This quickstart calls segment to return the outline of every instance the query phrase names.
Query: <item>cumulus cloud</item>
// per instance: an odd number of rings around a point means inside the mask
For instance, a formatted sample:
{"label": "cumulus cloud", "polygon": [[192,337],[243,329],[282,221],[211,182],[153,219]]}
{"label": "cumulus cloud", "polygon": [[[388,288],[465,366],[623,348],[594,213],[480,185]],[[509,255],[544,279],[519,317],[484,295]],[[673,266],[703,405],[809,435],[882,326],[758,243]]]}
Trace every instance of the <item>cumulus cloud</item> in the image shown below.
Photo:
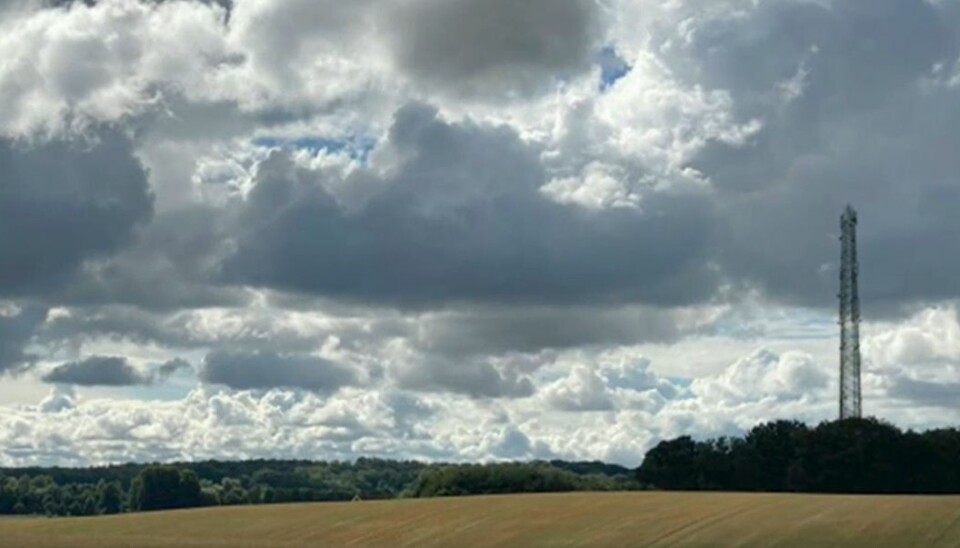
{"label": "cumulus cloud", "polygon": [[893,377],[886,394],[892,398],[906,401],[912,403],[926,406],[954,408],[960,396],[960,383],[954,382],[934,382],[912,379],[905,376]]}
{"label": "cumulus cloud", "polygon": [[105,256],[131,240],[135,228],[149,219],[152,213],[152,201],[143,167],[134,157],[129,140],[112,131],[104,131],[91,138],[72,141],[53,141],[33,146],[5,139],[0,139],[0,236],[0,294],[12,295],[50,291],[51,287],[67,282],[85,260]]}
{"label": "cumulus cloud", "polygon": [[127,340],[138,344],[190,350],[209,348],[233,349],[252,352],[257,350],[290,351],[306,352],[315,349],[319,340],[330,334],[340,335],[346,343],[351,332],[362,339],[363,331],[372,329],[361,320],[338,320],[314,311],[281,310],[255,303],[243,308],[216,307],[186,310],[145,310],[139,307],[123,306],[66,307],[43,326],[41,336],[48,341],[75,340],[79,342],[102,339]]}
{"label": "cumulus cloud", "polygon": [[814,361],[812,357],[798,352],[790,352],[780,355],[765,349],[761,349],[737,361],[720,374],[716,376],[695,379],[690,387],[691,392],[708,402],[720,404],[734,404],[766,398],[785,399],[809,398],[823,393],[830,384],[829,371]]}
{"label": "cumulus cloud", "polygon": [[40,402],[37,409],[44,414],[53,414],[69,410],[75,408],[77,402],[75,390],[72,386],[68,385],[59,385],[52,390],[49,395]]}
{"label": "cumulus cloud", "polygon": [[[653,383],[634,383],[630,389],[616,387],[614,364],[604,363],[592,373],[607,385],[610,406],[600,413],[576,412],[557,413],[537,398],[491,400],[445,394],[421,394],[377,388],[347,387],[331,394],[305,390],[264,389],[220,392],[207,388],[192,391],[182,399],[162,402],[125,400],[81,399],[69,388],[60,388],[39,406],[0,410],[0,445],[5,459],[23,463],[74,463],[161,459],[304,457],[351,458],[360,455],[454,461],[541,458],[602,459],[632,465],[640,461],[644,451],[659,439],[683,434],[712,435],[737,433],[778,406],[790,416],[812,420],[832,411],[836,402],[831,395],[807,405],[775,404],[763,399],[743,399],[736,408],[689,392],[650,407],[635,406],[618,392],[645,394],[667,381],[649,373]],[[571,380],[584,375],[585,366],[572,370]],[[642,371],[649,365],[639,362],[625,368]]]}
{"label": "cumulus cloud", "polygon": [[61,9],[25,10],[0,22],[3,31],[0,45],[12,61],[0,68],[0,132],[15,135],[78,130],[91,123],[116,121],[131,113],[141,112],[157,99],[155,89],[166,85],[192,92],[214,84],[212,66],[228,57],[222,30],[223,11],[201,2],[149,2],[118,0],[106,0],[88,4],[75,2]]}
{"label": "cumulus cloud", "polygon": [[442,312],[422,317],[418,334],[418,345],[426,351],[452,356],[538,352],[545,349],[558,349],[594,345],[634,344],[641,342],[672,342],[683,335],[678,312],[650,307],[597,308],[593,307],[541,307],[529,306],[519,310],[515,308],[474,309],[457,312]]}
{"label": "cumulus cloud", "polygon": [[436,392],[448,392],[467,395],[474,398],[520,398],[530,396],[534,391],[534,386],[526,371],[511,364],[509,360],[480,357],[447,358],[441,355],[419,354],[405,344],[393,344],[385,358],[387,376],[399,387],[415,391]]}
{"label": "cumulus cloud", "polygon": [[[231,38],[248,56],[253,78],[259,81],[295,86],[303,91],[292,95],[310,94],[315,102],[320,103],[339,92],[348,92],[368,74],[361,65],[362,60],[369,59],[369,47],[377,39],[373,32],[369,35],[372,13],[379,3],[369,0],[346,3],[328,0],[315,1],[294,0],[282,2],[262,1],[240,2],[231,12]],[[323,90],[314,79],[326,76],[331,79],[327,90]]]}
{"label": "cumulus cloud", "polygon": [[[6,463],[75,463],[216,458],[352,458],[359,455],[432,460],[481,460],[541,458],[599,459],[631,465],[638,464],[645,450],[661,439],[687,434],[700,437],[737,434],[768,418],[795,418],[813,422],[835,415],[836,401],[833,391],[813,390],[801,396],[784,387],[783,378],[797,378],[790,387],[812,382],[806,376],[790,374],[804,363],[803,357],[760,351],[744,357],[710,380],[712,391],[695,382],[687,389],[652,372],[648,361],[622,363],[599,359],[597,367],[576,363],[561,382],[551,384],[541,375],[536,379],[546,387],[534,398],[489,400],[441,393],[421,394],[382,388],[345,387],[333,394],[281,389],[221,392],[205,388],[192,391],[182,399],[162,402],[78,398],[70,387],[59,387],[38,407],[0,408],[0,450]],[[957,414],[941,406],[935,414],[919,414],[899,423],[907,426],[948,424]],[[637,405],[636,395],[664,394],[656,405]],[[559,395],[563,413],[545,403]],[[871,404],[888,413],[894,406]],[[623,380],[632,371],[633,381]]]}
{"label": "cumulus cloud", "polygon": [[66,363],[56,367],[42,377],[45,382],[52,383],[85,386],[129,386],[149,384],[152,380],[149,376],[144,374],[121,357],[93,356],[77,362]]}
{"label": "cumulus cloud", "polygon": [[[78,399],[72,389],[58,386],[40,406],[15,409],[5,408],[0,412],[0,456],[5,462],[74,464],[136,461],[263,458],[274,457],[316,459],[320,454],[333,459],[350,459],[355,454],[400,457],[430,450],[426,441],[415,435],[403,442],[396,427],[419,404],[405,396],[352,390],[330,399],[308,391],[285,391],[225,392],[196,389],[181,399],[163,402],[145,402],[130,400]],[[436,453],[449,458],[451,451]]]}
{"label": "cumulus cloud", "polygon": [[650,360],[641,357],[630,360],[614,360],[597,356],[593,358],[592,364],[577,360],[563,377],[546,385],[541,394],[548,407],[559,411],[578,412],[631,410],[655,413],[662,409],[673,400],[689,397],[689,392],[677,383],[652,372]]}
{"label": "cumulus cloud", "polygon": [[231,281],[359,301],[415,305],[452,301],[550,303],[635,301],[659,304],[683,304],[707,297],[716,285],[716,275],[707,262],[711,220],[705,200],[693,195],[649,196],[646,211],[619,210],[600,215],[556,203],[537,191],[545,176],[534,152],[507,128],[445,122],[432,108],[414,104],[399,110],[390,133],[390,148],[401,158],[388,178],[375,183],[384,190],[373,195],[358,211],[347,212],[323,186],[324,173],[303,172],[283,153],[274,154],[259,166],[257,179],[240,216],[246,229],[237,242],[237,253],[226,262],[225,276]]}
{"label": "cumulus cloud", "polygon": [[[852,202],[861,212],[862,293],[866,315],[886,313],[906,303],[955,297],[955,288],[948,280],[960,265],[947,258],[956,257],[955,225],[957,197],[949,182],[958,169],[956,156],[945,144],[956,122],[958,94],[943,71],[957,60],[956,20],[943,4],[912,0],[885,0],[869,6],[847,0],[828,2],[766,2],[725,13],[686,9],[692,19],[671,33],[665,25],[656,37],[664,59],[682,79],[730,92],[737,117],[760,119],[763,129],[741,146],[715,142],[705,147],[688,163],[704,174],[721,195],[727,227],[721,260],[732,277],[761,288],[775,298],[807,305],[824,306],[833,298],[837,264],[837,216],[845,203]],[[785,87],[795,90],[784,98]]]}
{"label": "cumulus cloud", "polygon": [[615,407],[609,396],[606,383],[602,377],[588,367],[584,366],[576,366],[567,378],[552,385],[545,389],[546,399],[550,406],[561,411],[606,411],[611,410]]}
{"label": "cumulus cloud", "polygon": [[60,290],[61,301],[83,305],[97,304],[130,305],[143,309],[172,310],[244,305],[248,300],[241,288],[225,287],[217,283],[219,272],[219,260],[226,254],[228,244],[223,230],[220,212],[207,207],[196,206],[158,213],[147,226],[140,228],[125,246],[109,256],[88,259],[67,285]]}
{"label": "cumulus cloud", "polygon": [[180,371],[187,370],[194,370],[191,364],[185,360],[177,358],[164,363],[159,366],[156,371],[156,377],[161,380],[165,380]]}
{"label": "cumulus cloud", "polygon": [[324,394],[332,393],[344,386],[352,384],[357,380],[356,373],[351,369],[322,358],[304,355],[285,355],[269,352],[241,353],[224,351],[218,351],[207,355],[200,371],[200,378],[205,382],[224,385],[239,390],[281,388],[298,388]]}
{"label": "cumulus cloud", "polygon": [[599,5],[589,0],[535,0],[519,4],[508,0],[427,0],[418,2],[397,3],[389,18],[389,30],[398,65],[418,83],[437,86],[469,97],[501,98],[545,91],[562,80],[586,71],[597,47],[601,31]]}
{"label": "cumulus cloud", "polygon": [[960,324],[955,306],[945,306],[921,311],[905,321],[895,324],[878,324],[876,328],[867,332],[862,344],[864,353],[869,356],[873,365],[882,368],[904,368],[919,369],[933,365],[952,364],[960,365]]}
{"label": "cumulus cloud", "polygon": [[955,406],[960,387],[956,380],[960,370],[960,324],[955,306],[942,306],[921,311],[904,321],[896,323],[878,323],[866,331],[862,346],[869,374],[867,386],[874,394],[916,407],[951,408]]}
{"label": "cumulus cloud", "polygon": [[47,310],[41,307],[34,306],[22,307],[12,303],[0,302],[0,374],[21,369],[31,363],[37,357],[27,352],[27,346],[47,317]]}

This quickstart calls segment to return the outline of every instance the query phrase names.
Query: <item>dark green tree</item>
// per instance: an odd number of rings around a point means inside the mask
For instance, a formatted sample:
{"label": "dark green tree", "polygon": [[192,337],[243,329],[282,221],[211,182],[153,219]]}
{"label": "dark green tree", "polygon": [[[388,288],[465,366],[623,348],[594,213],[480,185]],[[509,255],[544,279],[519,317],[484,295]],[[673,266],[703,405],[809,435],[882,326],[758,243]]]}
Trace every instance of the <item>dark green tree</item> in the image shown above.
{"label": "dark green tree", "polygon": [[147,511],[194,507],[202,505],[201,488],[196,475],[192,470],[183,470],[170,466],[150,466],[141,471],[131,486],[130,507],[135,510]]}
{"label": "dark green tree", "polygon": [[637,478],[641,483],[653,485],[663,489],[678,490],[694,490],[700,488],[700,478],[702,471],[697,466],[698,445],[690,436],[684,436],[671,440],[664,440],[659,443],[647,453],[643,462],[637,471]]}
{"label": "dark green tree", "polygon": [[92,492],[90,492],[84,497],[83,502],[82,511],[82,515],[87,516],[94,516],[100,513],[99,509],[97,505],[97,501]]}
{"label": "dark green tree", "polygon": [[742,473],[739,487],[746,490],[773,491],[788,491],[796,488],[796,477],[791,481],[791,469],[805,440],[808,430],[807,426],[797,421],[786,421],[782,420],[760,424],[750,430],[746,436],[742,453],[736,456],[738,470]]}
{"label": "dark green tree", "polygon": [[108,482],[101,480],[98,484],[97,490],[98,494],[98,500],[97,504],[100,511],[104,514],[119,514],[122,510],[122,503],[123,493],[119,482],[116,481]]}

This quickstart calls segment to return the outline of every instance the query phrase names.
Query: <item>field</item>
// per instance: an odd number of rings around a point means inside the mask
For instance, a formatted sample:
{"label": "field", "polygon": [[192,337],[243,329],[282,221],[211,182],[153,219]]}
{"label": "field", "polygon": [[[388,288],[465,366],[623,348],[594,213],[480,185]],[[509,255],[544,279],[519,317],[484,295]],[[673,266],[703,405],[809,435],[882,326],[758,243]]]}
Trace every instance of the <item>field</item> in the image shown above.
{"label": "field", "polygon": [[960,497],[914,496],[908,497],[682,493],[625,493],[621,494],[558,494],[220,508],[75,519],[0,519],[0,546],[72,547],[122,547],[189,546],[199,547],[308,546],[466,546],[474,545],[547,546],[960,546]]}

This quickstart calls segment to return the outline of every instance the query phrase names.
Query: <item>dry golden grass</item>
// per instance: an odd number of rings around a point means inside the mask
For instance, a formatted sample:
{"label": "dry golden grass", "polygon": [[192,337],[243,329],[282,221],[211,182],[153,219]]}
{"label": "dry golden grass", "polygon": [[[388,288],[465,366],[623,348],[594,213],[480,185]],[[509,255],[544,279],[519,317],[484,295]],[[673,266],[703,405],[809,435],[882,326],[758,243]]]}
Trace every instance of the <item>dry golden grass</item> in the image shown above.
{"label": "dry golden grass", "polygon": [[914,496],[891,497],[758,494],[660,493],[585,494],[581,493],[323,504],[308,504],[221,508],[76,519],[0,519],[0,546],[89,548],[181,546],[190,547],[319,546],[464,546],[487,545],[524,546],[904,546],[960,546],[960,497]]}

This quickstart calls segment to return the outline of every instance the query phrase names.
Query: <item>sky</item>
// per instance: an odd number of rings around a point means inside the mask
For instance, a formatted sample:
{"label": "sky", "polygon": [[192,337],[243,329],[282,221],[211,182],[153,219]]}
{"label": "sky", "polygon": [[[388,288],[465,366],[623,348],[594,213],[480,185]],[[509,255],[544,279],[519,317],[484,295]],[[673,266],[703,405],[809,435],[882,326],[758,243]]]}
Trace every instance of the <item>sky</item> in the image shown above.
{"label": "sky", "polygon": [[0,0],[0,347],[0,466],[256,458],[353,459],[361,456],[432,461],[601,460],[635,467],[660,439],[738,435],[763,420],[794,419],[814,424],[837,416],[839,216],[848,202],[859,210],[864,412],[906,428],[923,429],[960,424],[960,179],[960,2],[947,0],[276,0]]}

